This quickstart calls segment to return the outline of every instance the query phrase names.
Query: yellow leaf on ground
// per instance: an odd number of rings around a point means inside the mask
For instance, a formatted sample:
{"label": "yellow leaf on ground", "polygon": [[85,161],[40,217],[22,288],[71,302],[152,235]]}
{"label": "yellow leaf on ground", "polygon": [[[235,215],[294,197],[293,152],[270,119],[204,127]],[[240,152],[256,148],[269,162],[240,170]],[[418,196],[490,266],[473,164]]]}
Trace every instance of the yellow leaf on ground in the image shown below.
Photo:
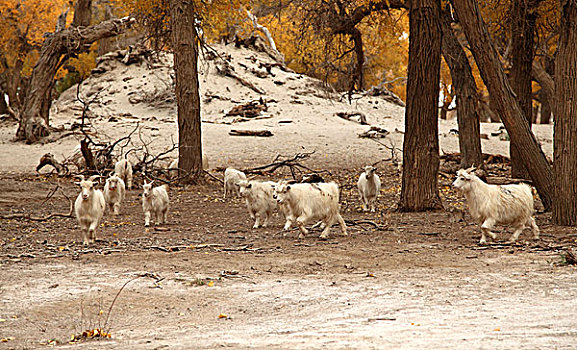
{"label": "yellow leaf on ground", "polygon": [[224,318],[228,318],[228,315],[222,313],[220,314],[219,314],[218,318],[220,319]]}
{"label": "yellow leaf on ground", "polygon": [[213,287],[214,285],[214,281],[209,281],[207,285],[209,286],[207,287]]}

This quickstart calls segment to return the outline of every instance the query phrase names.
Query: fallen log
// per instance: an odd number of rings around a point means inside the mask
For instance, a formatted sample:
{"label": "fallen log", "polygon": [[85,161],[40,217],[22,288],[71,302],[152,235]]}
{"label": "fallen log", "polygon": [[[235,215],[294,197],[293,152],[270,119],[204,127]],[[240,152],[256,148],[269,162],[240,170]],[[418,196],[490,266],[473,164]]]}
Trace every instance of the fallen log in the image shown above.
{"label": "fallen log", "polygon": [[55,168],[58,173],[58,175],[68,175],[69,173],[69,169],[64,165],[57,161],[52,153],[45,153],[40,159],[39,164],[36,169],[37,172],[41,170],[44,166],[49,165],[50,165]]}
{"label": "fallen log", "polygon": [[335,113],[335,115],[340,118],[350,121],[358,123],[362,125],[369,125],[364,114],[360,112],[339,112]]}
{"label": "fallen log", "polygon": [[369,130],[358,135],[359,138],[383,138],[387,137],[390,133],[386,129],[375,126],[371,126]]}
{"label": "fallen log", "polygon": [[231,130],[228,135],[235,136],[249,136],[268,137],[273,136],[272,132],[268,130]]}

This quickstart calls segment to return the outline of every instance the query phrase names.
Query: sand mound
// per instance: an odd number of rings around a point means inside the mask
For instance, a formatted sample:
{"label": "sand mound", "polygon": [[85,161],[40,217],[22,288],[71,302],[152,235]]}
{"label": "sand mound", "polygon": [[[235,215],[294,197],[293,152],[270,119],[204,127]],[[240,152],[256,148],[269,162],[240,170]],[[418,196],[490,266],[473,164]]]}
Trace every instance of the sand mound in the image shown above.
{"label": "sand mound", "polygon": [[[320,81],[284,68],[265,53],[232,46],[214,45],[214,51],[205,55],[199,64],[200,77],[203,149],[210,159],[211,167],[231,166],[242,167],[269,162],[279,154],[290,155],[305,151],[316,151],[311,160],[318,167],[332,167],[336,166],[357,167],[390,157],[390,150],[371,140],[357,136],[374,125],[391,132],[383,142],[401,147],[404,127],[404,107],[388,102],[384,96],[354,95],[350,102],[346,96],[327,90]],[[91,76],[79,86],[65,91],[53,105],[51,112],[51,125],[68,129],[80,121],[83,106],[77,99],[77,89],[82,100],[91,102],[88,114],[92,135],[102,141],[114,140],[133,130],[138,122],[142,127],[141,135],[133,137],[134,147],[147,143],[152,151],[158,152],[178,141],[175,98],[172,88],[174,75],[171,53],[137,55],[134,63],[125,64],[126,51],[105,55]],[[3,151],[0,157],[0,170],[33,171],[41,155],[50,151],[60,159],[72,153],[83,136],[74,135],[49,144],[29,146],[9,141],[15,133],[15,126],[0,127],[0,139]],[[456,128],[456,121],[439,121],[441,148],[444,152],[458,152],[457,137],[448,131]],[[489,140],[483,140],[483,151],[489,153],[508,154],[508,142],[491,135]],[[551,154],[551,127],[538,125],[536,133],[547,154]],[[229,131],[234,130],[269,130],[274,136],[265,138],[229,136]],[[360,113],[369,125],[364,125],[338,117],[338,113]],[[483,124],[482,132],[489,134],[498,130],[501,124]],[[252,102],[265,108],[250,109],[245,113],[242,106]]]}

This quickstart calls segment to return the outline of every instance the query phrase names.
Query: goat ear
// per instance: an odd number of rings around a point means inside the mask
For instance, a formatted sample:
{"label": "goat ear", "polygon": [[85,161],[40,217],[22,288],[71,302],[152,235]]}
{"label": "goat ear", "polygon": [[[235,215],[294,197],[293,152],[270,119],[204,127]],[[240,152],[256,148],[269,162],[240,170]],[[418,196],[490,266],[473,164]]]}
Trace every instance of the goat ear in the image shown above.
{"label": "goat ear", "polygon": [[79,181],[84,181],[85,180],[84,175],[80,174],[81,175],[77,175],[75,176],[81,180]]}
{"label": "goat ear", "polygon": [[150,183],[151,186],[155,181],[156,180],[152,180]]}
{"label": "goat ear", "polygon": [[286,188],[287,191],[291,189],[291,187],[289,184]]}
{"label": "goat ear", "polygon": [[81,184],[81,182],[73,182],[77,185],[80,186]]}
{"label": "goat ear", "polygon": [[146,179],[143,180],[143,185],[146,185],[147,183]]}

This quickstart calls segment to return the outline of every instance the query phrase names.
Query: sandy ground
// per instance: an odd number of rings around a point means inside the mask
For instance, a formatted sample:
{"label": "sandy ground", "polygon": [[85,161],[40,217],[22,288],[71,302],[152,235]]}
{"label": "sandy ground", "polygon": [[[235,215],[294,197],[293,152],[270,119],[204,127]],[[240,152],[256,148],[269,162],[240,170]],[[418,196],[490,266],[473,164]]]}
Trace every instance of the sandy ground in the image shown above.
{"label": "sandy ground", "polygon": [[[229,166],[244,167],[248,165],[268,163],[278,155],[292,155],[298,152],[315,151],[312,159],[321,165],[339,161],[349,167],[360,167],[391,156],[389,149],[369,139],[358,138],[358,134],[369,130],[368,126],[335,117],[336,112],[361,112],[365,115],[369,124],[385,128],[391,133],[383,143],[401,148],[404,128],[404,108],[392,104],[379,97],[357,96],[351,101],[338,94],[327,92],[317,80],[275,67],[271,68],[272,75],[260,79],[253,72],[265,72],[259,65],[273,62],[265,54],[246,49],[216,46],[221,55],[228,57],[237,74],[264,91],[264,95],[257,93],[231,78],[218,75],[216,60],[206,60],[200,63],[201,85],[203,146],[212,168]],[[90,108],[92,131],[103,141],[115,140],[133,130],[139,121],[143,141],[134,136],[133,147],[142,147],[143,142],[150,143],[151,150],[162,151],[178,140],[175,103],[166,89],[171,80],[171,55],[162,55],[150,65],[143,63],[126,66],[117,61],[108,61],[100,65],[108,71],[85,80],[80,89],[80,97],[85,101],[95,101]],[[33,171],[40,157],[47,152],[52,152],[59,160],[72,154],[83,136],[79,133],[46,145],[26,145],[10,142],[15,133],[15,126],[2,126],[0,132],[0,171]],[[65,92],[53,106],[51,116],[52,126],[69,128],[73,122],[79,123],[82,106],[76,99],[76,87]],[[262,98],[266,101],[269,109],[260,116],[267,119],[233,122],[234,117],[225,117],[226,113],[239,104]],[[508,142],[490,134],[498,131],[502,125],[497,123],[482,123],[481,131],[490,137],[482,140],[483,153],[508,155]],[[458,152],[458,137],[448,131],[457,128],[455,120],[439,120],[440,146],[442,152]],[[552,127],[548,125],[534,125],[534,131],[549,158],[552,154]],[[228,136],[231,129],[270,130],[275,136],[268,138]]]}
{"label": "sandy ground", "polygon": [[[341,183],[343,217],[350,222],[348,237],[339,236],[335,227],[329,240],[318,240],[319,230],[298,241],[294,230],[284,238],[279,217],[270,228],[254,230],[241,199],[223,200],[219,183],[211,181],[202,186],[170,189],[172,208],[168,224],[159,228],[144,229],[138,189],[129,192],[120,217],[107,216],[98,231],[98,242],[85,248],[80,243],[76,220],[58,217],[45,222],[0,218],[0,349],[37,349],[59,342],[61,348],[106,349],[189,349],[240,348],[273,349],[456,349],[534,349],[539,348],[576,349],[577,321],[574,316],[577,279],[575,267],[559,265],[561,251],[576,246],[577,229],[551,226],[547,213],[536,216],[543,238],[535,243],[526,231],[517,245],[504,244],[510,233],[501,232],[498,242],[485,246],[478,245],[479,229],[467,214],[463,222],[448,212],[406,214],[394,212],[401,183],[395,167],[387,161],[378,165],[383,185],[377,213],[361,213],[355,183],[361,166],[389,156],[390,152],[371,140],[356,137],[368,127],[334,117],[337,111],[362,111],[371,123],[391,131],[389,139],[401,146],[404,109],[367,96],[350,104],[327,98],[314,80],[274,68],[275,77],[260,79],[249,72],[268,60],[264,55],[243,49],[229,51],[236,71],[264,90],[271,118],[230,124],[223,114],[235,105],[261,96],[231,80],[210,73],[215,64],[203,65],[203,143],[212,168],[226,166],[247,167],[267,163],[278,154],[289,155],[304,151],[317,150],[306,164],[315,169],[330,169],[333,179]],[[129,96],[157,96],[170,72],[168,67],[123,66],[113,61],[108,72],[87,81],[81,90],[92,96],[99,90],[99,103],[91,107],[93,130],[103,140],[114,139],[132,130],[138,120],[143,127],[141,137],[155,150],[164,150],[175,136],[174,106],[170,103],[151,106],[150,102],[129,103]],[[50,144],[28,146],[9,142],[15,126],[4,125],[0,129],[0,215],[23,213],[38,215],[68,211],[68,201],[59,193],[47,199],[47,193],[58,185],[73,197],[77,191],[71,179],[32,174],[40,156],[51,151],[60,159],[72,152],[81,136],[75,135]],[[54,126],[70,126],[79,114],[72,89],[54,105]],[[68,344],[71,335],[102,326],[111,332],[112,339]],[[439,121],[441,148],[448,153],[458,150],[457,138],[447,132],[456,125],[454,121]],[[462,208],[462,199],[448,187],[451,179],[441,178],[441,194],[447,208]],[[271,138],[246,138],[227,136],[230,129],[262,129],[273,131]],[[486,153],[508,154],[508,143],[493,136],[482,142]],[[536,125],[536,132],[547,154],[551,154],[551,127]],[[507,166],[497,164],[490,167],[490,174],[504,175]],[[499,124],[484,124],[481,131],[491,134]],[[125,283],[144,273],[152,276],[134,279],[114,298]],[[207,94],[223,97],[206,102]],[[379,225],[358,224],[367,219]]]}

